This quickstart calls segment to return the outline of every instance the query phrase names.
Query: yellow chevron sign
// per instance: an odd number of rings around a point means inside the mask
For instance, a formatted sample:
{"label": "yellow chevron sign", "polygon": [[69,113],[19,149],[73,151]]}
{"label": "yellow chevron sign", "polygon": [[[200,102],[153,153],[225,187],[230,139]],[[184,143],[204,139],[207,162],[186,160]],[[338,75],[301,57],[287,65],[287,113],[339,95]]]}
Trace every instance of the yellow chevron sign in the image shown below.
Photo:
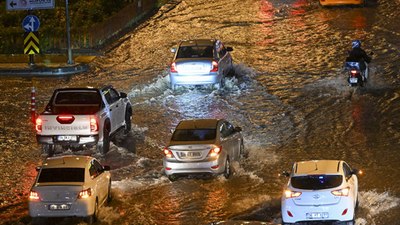
{"label": "yellow chevron sign", "polygon": [[37,54],[40,52],[39,45],[38,32],[25,32],[24,39],[24,54],[30,54],[28,55]]}

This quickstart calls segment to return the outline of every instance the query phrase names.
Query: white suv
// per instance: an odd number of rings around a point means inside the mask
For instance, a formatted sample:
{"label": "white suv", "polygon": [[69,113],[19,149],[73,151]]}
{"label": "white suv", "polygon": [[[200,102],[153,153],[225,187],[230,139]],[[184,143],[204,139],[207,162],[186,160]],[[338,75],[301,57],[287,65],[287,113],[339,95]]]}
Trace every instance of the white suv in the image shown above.
{"label": "white suv", "polygon": [[346,162],[338,160],[315,160],[311,161],[304,161],[294,163],[291,173],[282,173],[290,178],[284,190],[281,202],[282,221],[282,225],[313,221],[335,222],[333,224],[354,225],[354,221],[355,209],[358,202],[358,180],[357,175],[358,171],[351,168]]}
{"label": "white suv", "polygon": [[111,199],[111,182],[110,167],[101,165],[95,158],[87,156],[74,156],[70,155],[57,157],[47,158],[41,167],[38,167],[39,172],[30,192],[29,201],[29,213],[35,223],[39,218],[54,217],[84,217],[89,224],[93,223],[96,219],[98,208]]}

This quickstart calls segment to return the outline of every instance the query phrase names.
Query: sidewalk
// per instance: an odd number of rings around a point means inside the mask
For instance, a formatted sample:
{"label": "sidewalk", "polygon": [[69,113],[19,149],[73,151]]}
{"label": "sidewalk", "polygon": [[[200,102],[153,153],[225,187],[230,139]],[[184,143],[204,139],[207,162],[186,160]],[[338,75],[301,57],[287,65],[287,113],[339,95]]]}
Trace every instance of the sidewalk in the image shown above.
{"label": "sidewalk", "polygon": [[54,77],[78,74],[84,72],[86,72],[89,68],[88,64],[97,56],[86,56],[78,55],[73,57],[73,64],[67,64],[68,58],[66,55],[49,54],[45,55],[34,55],[34,65],[32,66],[29,65],[29,55],[0,55],[0,76],[19,76],[26,77],[24,76],[33,77]]}

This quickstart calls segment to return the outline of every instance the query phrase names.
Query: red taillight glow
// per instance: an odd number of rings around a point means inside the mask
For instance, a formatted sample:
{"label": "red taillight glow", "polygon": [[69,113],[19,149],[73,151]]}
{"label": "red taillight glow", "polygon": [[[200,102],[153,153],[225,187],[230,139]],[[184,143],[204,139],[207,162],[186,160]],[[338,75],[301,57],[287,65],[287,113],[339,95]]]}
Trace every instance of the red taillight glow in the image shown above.
{"label": "red taillight glow", "polygon": [[78,198],[81,199],[89,198],[92,194],[92,192],[91,188],[88,188],[88,189],[80,191],[78,195]]}
{"label": "red taillight glow", "polygon": [[37,132],[42,132],[42,119],[41,118],[37,118],[36,121],[36,123],[35,127]]}
{"label": "red taillight glow", "polygon": [[342,213],[342,216],[346,215],[348,211],[347,207]]}
{"label": "red taillight glow", "polygon": [[164,148],[163,152],[167,159],[168,158],[173,158],[173,156],[172,151],[167,148]]}
{"label": "red taillight glow", "polygon": [[357,75],[357,70],[351,70],[351,72],[350,70],[351,74],[355,75],[356,73]]}
{"label": "red taillight glow", "polygon": [[90,128],[91,132],[94,132],[99,130],[98,124],[96,118],[92,117],[90,119]]}
{"label": "red taillight glow", "polygon": [[172,64],[171,62],[170,71],[171,72],[178,72],[176,68],[176,64],[174,61]]}
{"label": "red taillight glow", "polygon": [[333,195],[338,196],[348,196],[350,191],[350,189],[348,188],[343,188],[345,189],[336,190],[331,192]]}
{"label": "red taillight glow", "polygon": [[285,194],[284,192],[286,198],[294,198],[299,197],[302,193],[303,192],[298,192],[289,190],[285,190]]}
{"label": "red taillight glow", "polygon": [[289,217],[293,217],[293,214],[289,211],[287,211],[287,213]]}
{"label": "red taillight glow", "polygon": [[39,194],[38,193],[34,191],[30,191],[29,199],[32,200],[39,200]]}
{"label": "red taillight glow", "polygon": [[210,150],[209,155],[211,157],[215,157],[219,155],[222,150],[222,145],[221,147],[215,146]]}
{"label": "red taillight glow", "polygon": [[57,116],[56,120],[61,124],[71,124],[75,119],[76,118],[72,115],[61,115]]}
{"label": "red taillight glow", "polygon": [[211,68],[210,72],[218,72],[218,62],[214,61],[212,63],[212,70]]}

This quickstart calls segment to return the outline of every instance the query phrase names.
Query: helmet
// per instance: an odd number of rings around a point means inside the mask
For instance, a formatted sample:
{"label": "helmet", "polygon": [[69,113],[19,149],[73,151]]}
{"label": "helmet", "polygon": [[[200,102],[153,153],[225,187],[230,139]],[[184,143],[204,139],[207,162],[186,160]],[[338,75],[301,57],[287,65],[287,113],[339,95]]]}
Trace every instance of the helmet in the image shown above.
{"label": "helmet", "polygon": [[352,48],[356,48],[359,47],[357,48],[361,47],[361,41],[357,40],[353,40],[355,41],[352,41]]}

